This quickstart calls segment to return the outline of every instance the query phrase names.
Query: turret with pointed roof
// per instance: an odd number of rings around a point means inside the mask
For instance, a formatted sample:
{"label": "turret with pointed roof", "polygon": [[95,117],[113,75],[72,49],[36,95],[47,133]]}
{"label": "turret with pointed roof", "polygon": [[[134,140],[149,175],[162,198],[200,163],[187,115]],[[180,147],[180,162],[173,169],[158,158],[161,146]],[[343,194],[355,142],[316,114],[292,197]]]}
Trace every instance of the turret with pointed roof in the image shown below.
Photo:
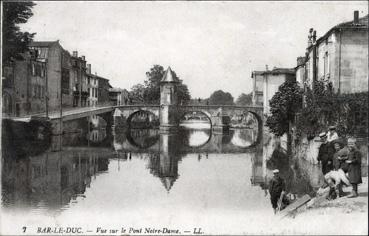
{"label": "turret with pointed roof", "polygon": [[180,82],[176,76],[169,66],[160,82],[160,105],[163,107],[160,110],[160,129],[163,131],[167,131],[178,128],[177,117],[177,106],[178,102],[177,95],[177,86]]}
{"label": "turret with pointed roof", "polygon": [[174,74],[170,67],[171,66],[169,66],[166,71],[162,79],[161,78],[161,83],[167,82],[170,83],[178,83],[180,82],[176,76],[174,76]]}

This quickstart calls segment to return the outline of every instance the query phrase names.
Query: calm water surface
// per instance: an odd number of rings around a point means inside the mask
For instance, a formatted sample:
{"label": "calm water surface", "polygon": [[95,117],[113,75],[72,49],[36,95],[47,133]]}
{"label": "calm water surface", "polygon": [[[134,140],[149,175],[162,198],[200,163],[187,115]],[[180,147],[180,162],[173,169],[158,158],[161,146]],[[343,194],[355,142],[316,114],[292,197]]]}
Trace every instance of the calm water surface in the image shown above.
{"label": "calm water surface", "polygon": [[[99,225],[106,226],[145,227],[149,226],[176,227],[185,230],[190,230],[194,227],[202,227],[207,233],[216,232],[240,233],[235,224],[241,220],[252,224],[261,222],[268,217],[272,217],[272,209],[266,189],[272,163],[266,163],[262,143],[256,143],[258,131],[250,129],[235,129],[223,134],[215,133],[200,123],[199,127],[187,127],[175,134],[160,134],[156,129],[139,129],[107,131],[106,127],[93,127],[87,132],[66,134],[63,138],[63,150],[59,152],[43,152],[37,155],[25,155],[19,156],[6,150],[2,160],[2,210],[7,217],[2,220],[2,228],[8,224],[19,226],[37,227],[41,225],[76,225],[93,228]],[[289,178],[293,178],[297,173],[286,163],[284,173]],[[301,193],[308,191],[311,186],[307,183],[303,183],[303,189],[295,190]],[[294,183],[289,183],[290,191],[295,191]]]}

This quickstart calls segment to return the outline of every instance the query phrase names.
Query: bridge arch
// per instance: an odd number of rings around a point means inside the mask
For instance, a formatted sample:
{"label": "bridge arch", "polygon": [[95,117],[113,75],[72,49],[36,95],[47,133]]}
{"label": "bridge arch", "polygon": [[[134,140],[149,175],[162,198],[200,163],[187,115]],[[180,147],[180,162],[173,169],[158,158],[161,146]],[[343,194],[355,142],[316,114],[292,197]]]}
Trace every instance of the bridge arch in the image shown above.
{"label": "bridge arch", "polygon": [[183,129],[184,130],[180,130],[179,134],[183,140],[182,143],[183,145],[187,147],[187,148],[196,149],[204,147],[211,141],[212,137],[212,131],[211,129],[201,130],[194,130],[196,136],[196,132],[204,132],[207,137],[204,141],[199,144],[195,145],[191,145],[190,140],[193,130]]}
{"label": "bridge arch", "polygon": [[[158,142],[159,142],[160,136],[157,130],[151,129],[146,129],[142,130],[140,129],[136,130],[128,129],[126,133],[126,137],[129,143],[133,146],[142,149],[147,149],[153,146]],[[139,137],[134,137],[134,136],[138,136]],[[141,140],[138,139],[142,138],[141,139]]]}
{"label": "bridge arch", "polygon": [[[159,123],[159,116],[152,111],[148,109],[141,109],[134,111],[130,113],[127,117],[127,123],[129,128],[132,128],[132,119],[137,115],[141,113],[144,113],[153,115],[154,118],[155,116],[155,121],[156,119]],[[152,121],[147,121],[150,122]]]}
{"label": "bridge arch", "polygon": [[259,114],[258,112],[252,111],[249,110],[248,112],[252,114],[253,114],[256,119],[258,124],[257,123],[258,127],[258,136],[255,142],[252,146],[260,142],[262,138],[263,132],[263,113]]}
{"label": "bridge arch", "polygon": [[179,112],[178,119],[178,124],[180,124],[183,119],[185,116],[185,115],[196,112],[197,113],[203,114],[207,119],[209,124],[210,124],[210,130],[212,127],[212,118],[211,120],[212,115],[208,112],[200,109],[198,110],[183,110]]}

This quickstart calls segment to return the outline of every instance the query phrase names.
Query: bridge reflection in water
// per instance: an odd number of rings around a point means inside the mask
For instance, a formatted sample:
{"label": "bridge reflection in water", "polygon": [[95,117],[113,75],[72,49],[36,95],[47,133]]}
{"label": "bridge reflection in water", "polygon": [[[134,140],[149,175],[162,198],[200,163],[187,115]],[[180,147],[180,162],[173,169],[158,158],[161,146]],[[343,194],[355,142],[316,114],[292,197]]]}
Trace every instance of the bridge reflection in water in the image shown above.
{"label": "bridge reflection in water", "polygon": [[265,194],[270,171],[267,167],[274,168],[273,163],[267,163],[266,158],[263,152],[263,143],[258,143],[258,130],[248,129],[232,129],[228,132],[216,133],[209,129],[181,129],[177,132],[161,134],[157,129],[112,129],[108,129],[103,125],[96,127],[90,124],[78,126],[84,128],[79,132],[64,134],[63,150],[59,152],[47,152],[37,155],[20,157],[3,150],[2,181],[2,205],[7,212],[16,208],[29,209],[37,215],[45,215],[45,211],[55,217],[65,216],[66,212],[73,210],[73,214],[87,215],[97,209],[108,211],[119,211],[120,216],[138,223],[138,218],[133,217],[135,211],[150,209],[159,217],[176,215],[181,211],[193,214],[198,211],[207,212],[212,208],[221,211],[228,210],[263,211],[271,213],[269,199]]}

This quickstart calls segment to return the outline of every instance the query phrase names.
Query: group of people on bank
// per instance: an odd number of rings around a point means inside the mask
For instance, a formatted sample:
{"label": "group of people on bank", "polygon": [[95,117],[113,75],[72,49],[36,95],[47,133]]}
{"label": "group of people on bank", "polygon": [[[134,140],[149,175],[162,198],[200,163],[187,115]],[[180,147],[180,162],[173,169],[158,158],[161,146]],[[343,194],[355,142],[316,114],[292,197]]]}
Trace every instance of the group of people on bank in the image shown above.
{"label": "group of people on bank", "polygon": [[352,185],[352,191],[348,198],[358,197],[358,184],[362,183],[361,172],[361,160],[362,156],[356,145],[356,139],[352,137],[347,139],[347,145],[343,139],[339,137],[334,126],[330,126],[328,132],[322,132],[319,136],[322,142],[321,147],[320,145],[317,159],[319,163],[321,163],[323,173],[325,181],[325,185],[329,185],[330,189],[328,199],[345,196],[342,190],[343,185]]}
{"label": "group of people on bank", "polygon": [[[348,138],[346,143],[343,138],[340,138],[336,131],[336,127],[330,126],[328,131],[320,133],[319,136],[322,142],[319,148],[317,159],[321,166],[324,177],[325,183],[322,187],[322,189],[329,187],[328,200],[344,196],[344,193],[342,189],[343,185],[348,186],[352,185],[352,192],[346,197],[353,198],[358,196],[358,184],[362,183],[361,170],[361,161],[362,155],[356,144],[356,139],[352,137]],[[280,175],[278,169],[273,169],[273,177],[269,183],[269,190],[272,206],[274,210],[274,213],[282,209],[289,204],[289,199],[287,198],[285,181]]]}

